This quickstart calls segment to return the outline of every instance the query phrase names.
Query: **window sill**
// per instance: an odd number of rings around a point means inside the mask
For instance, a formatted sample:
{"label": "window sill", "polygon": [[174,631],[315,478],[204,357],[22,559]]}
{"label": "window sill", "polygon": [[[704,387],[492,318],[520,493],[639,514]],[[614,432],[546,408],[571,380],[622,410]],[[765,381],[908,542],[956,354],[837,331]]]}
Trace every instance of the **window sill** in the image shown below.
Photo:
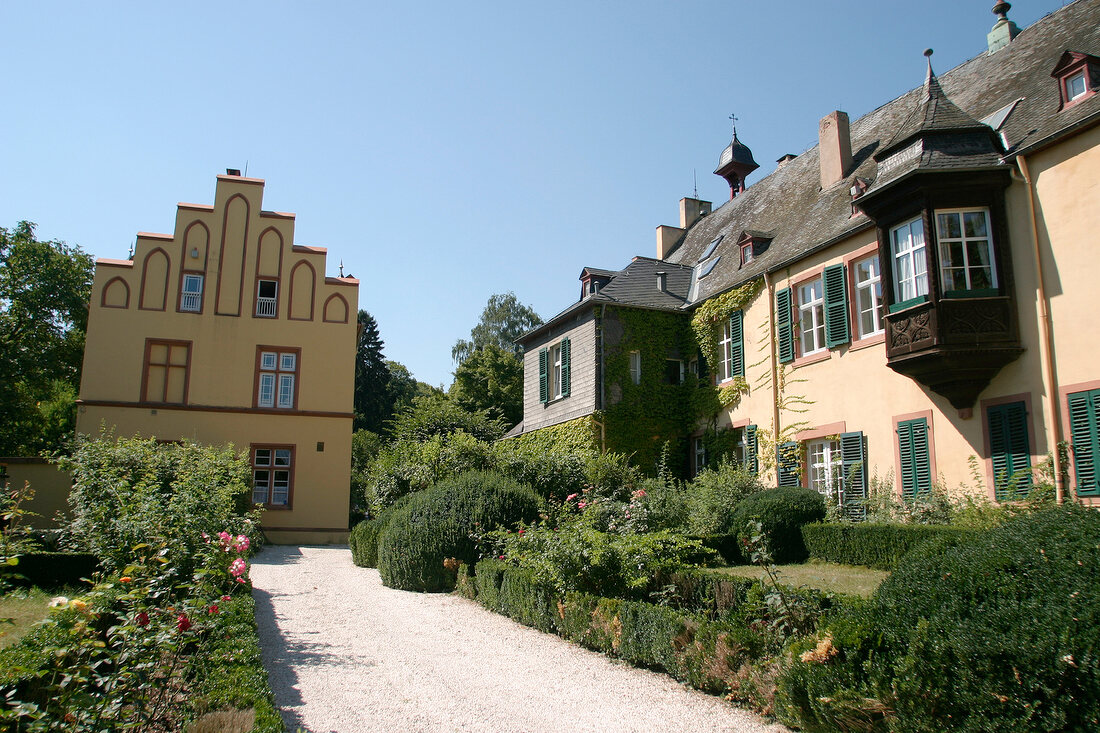
{"label": "window sill", "polygon": [[966,299],[983,298],[998,297],[1000,294],[997,288],[990,289],[956,290],[946,291],[943,296],[944,299]]}
{"label": "window sill", "polygon": [[792,368],[797,368],[820,362],[825,361],[831,358],[831,353],[828,349],[824,349],[812,353],[802,357],[796,358],[791,364]]}
{"label": "window sill", "polygon": [[558,403],[568,399],[568,396],[561,396],[549,400],[542,405],[546,408],[550,406]]}
{"label": "window sill", "polygon": [[928,302],[928,295],[922,295],[889,306],[889,312],[891,315]]}
{"label": "window sill", "polygon": [[885,332],[881,331],[859,339],[853,340],[848,351],[856,351],[885,343]]}

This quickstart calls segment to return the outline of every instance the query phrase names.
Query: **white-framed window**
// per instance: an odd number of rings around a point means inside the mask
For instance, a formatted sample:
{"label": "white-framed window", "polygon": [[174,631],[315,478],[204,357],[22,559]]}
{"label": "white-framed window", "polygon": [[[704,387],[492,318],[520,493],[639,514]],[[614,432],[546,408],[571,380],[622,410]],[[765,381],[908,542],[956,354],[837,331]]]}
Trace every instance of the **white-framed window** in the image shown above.
{"label": "white-framed window", "polygon": [[717,373],[717,377],[719,382],[732,378],[732,367],[733,363],[732,354],[732,336],[729,322],[727,321],[723,326],[722,334],[719,343],[718,356],[719,360]]}
{"label": "white-framed window", "polygon": [[945,293],[955,291],[991,290],[997,288],[997,284],[991,239],[988,209],[936,210],[936,231],[940,254],[941,283]]}
{"label": "white-framed window", "polygon": [[742,265],[752,262],[754,258],[754,252],[753,243],[750,241],[740,245],[741,261]]}
{"label": "white-framed window", "polygon": [[809,474],[809,487],[828,497],[835,498],[843,487],[843,463],[839,440],[825,440],[808,441],[806,445]]}
{"label": "white-framed window", "polygon": [[802,356],[822,351],[826,348],[824,314],[824,294],[822,280],[819,278],[799,286],[799,326],[801,334]]}
{"label": "white-framed window", "polygon": [[863,338],[883,332],[883,301],[879,258],[876,254],[854,263],[854,278],[856,294],[857,319],[859,331],[859,337]]}
{"label": "white-framed window", "polygon": [[293,474],[293,446],[252,446],[253,487],[252,500],[254,504],[282,507],[289,506]]}
{"label": "white-framed window", "polygon": [[261,348],[258,359],[256,407],[293,409],[296,403],[295,394],[298,365],[298,351],[286,351],[268,350]]}
{"label": "white-framed window", "polygon": [[255,315],[259,317],[275,317],[277,313],[278,282],[275,280],[262,279],[257,281],[257,291]]}
{"label": "white-framed window", "polygon": [[694,441],[694,475],[697,475],[705,469],[707,464],[707,456],[705,443],[703,437],[697,437],[693,439]]}
{"label": "white-framed window", "polygon": [[895,290],[895,301],[899,303],[926,295],[928,291],[927,268],[925,250],[925,240],[922,220],[918,217],[891,229],[891,242],[894,265],[893,269]]}
{"label": "white-framed window", "polygon": [[1085,71],[1082,70],[1066,77],[1064,81],[1065,92],[1065,96],[1067,103],[1073,101],[1082,96],[1088,91],[1085,76]]}
{"label": "white-framed window", "polygon": [[179,310],[190,312],[201,312],[202,294],[204,276],[200,274],[184,274],[183,278]]}
{"label": "white-framed window", "polygon": [[629,357],[629,362],[630,376],[631,380],[635,385],[640,384],[641,374],[641,358],[640,351],[635,350],[630,352]]}
{"label": "white-framed window", "polygon": [[559,343],[550,348],[550,364],[551,388],[550,399],[557,399],[562,397],[562,351],[561,344]]}

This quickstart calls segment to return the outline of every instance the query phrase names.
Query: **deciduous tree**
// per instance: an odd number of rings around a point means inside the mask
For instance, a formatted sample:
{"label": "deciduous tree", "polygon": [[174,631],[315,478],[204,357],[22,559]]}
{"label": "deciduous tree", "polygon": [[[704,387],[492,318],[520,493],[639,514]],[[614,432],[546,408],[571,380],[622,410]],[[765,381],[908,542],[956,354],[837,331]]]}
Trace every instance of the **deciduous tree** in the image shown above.
{"label": "deciduous tree", "polygon": [[470,341],[459,339],[452,348],[452,358],[459,365],[474,352],[490,343],[514,354],[520,353],[514,342],[522,334],[542,324],[542,319],[532,308],[519,302],[513,292],[502,294],[495,294],[490,297],[477,325],[472,329]]}

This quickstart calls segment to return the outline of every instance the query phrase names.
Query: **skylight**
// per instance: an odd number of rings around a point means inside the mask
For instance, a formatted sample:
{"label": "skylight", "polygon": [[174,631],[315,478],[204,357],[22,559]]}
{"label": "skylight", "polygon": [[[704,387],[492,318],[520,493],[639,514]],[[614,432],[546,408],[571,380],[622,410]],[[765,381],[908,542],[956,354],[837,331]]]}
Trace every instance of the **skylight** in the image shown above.
{"label": "skylight", "polygon": [[701,270],[698,276],[699,280],[709,275],[714,268],[720,260],[722,256],[719,256],[710,261],[703,265]]}
{"label": "skylight", "polygon": [[701,262],[711,256],[723,238],[724,235],[720,235],[712,241],[697,261]]}

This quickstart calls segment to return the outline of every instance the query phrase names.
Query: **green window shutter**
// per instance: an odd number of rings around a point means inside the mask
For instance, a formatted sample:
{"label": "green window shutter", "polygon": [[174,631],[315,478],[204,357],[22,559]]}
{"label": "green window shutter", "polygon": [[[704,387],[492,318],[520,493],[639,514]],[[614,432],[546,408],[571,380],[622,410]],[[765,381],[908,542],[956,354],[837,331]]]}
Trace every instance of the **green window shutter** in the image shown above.
{"label": "green window shutter", "polygon": [[839,264],[824,268],[823,276],[824,304],[824,313],[826,340],[826,347],[831,348],[848,343],[850,339],[849,320],[848,316],[849,310],[845,269],[845,265]]}
{"label": "green window shutter", "polygon": [[927,421],[924,417],[900,422],[897,429],[899,443],[900,467],[903,498],[913,498],[918,495],[930,492],[932,483],[927,428]]}
{"label": "green window shutter", "polygon": [[987,414],[991,458],[996,500],[1007,501],[1026,496],[1031,487],[1030,460],[1030,449],[1027,430],[1026,407],[1023,401],[989,407]]}
{"label": "green window shutter", "polygon": [[759,473],[758,450],[757,426],[752,424],[745,427],[745,439],[746,447],[745,466],[748,471],[755,475]]}
{"label": "green window shutter", "polygon": [[562,397],[566,397],[570,396],[571,379],[571,361],[570,356],[571,352],[570,339],[564,338],[561,343],[561,349],[562,371],[561,375],[562,385]]}
{"label": "green window shutter", "polygon": [[780,364],[793,361],[795,356],[792,315],[792,291],[788,288],[776,292],[776,309],[777,345]]}
{"label": "green window shutter", "polygon": [[731,376],[745,376],[745,370],[743,328],[743,311],[739,310],[731,315],[729,322],[731,341]]}
{"label": "green window shutter", "polygon": [[1100,405],[1100,390],[1085,391],[1068,395],[1068,402],[1076,484],[1076,492],[1078,496],[1100,496],[1100,477],[1097,470],[1097,461],[1100,456],[1100,435],[1098,435],[1098,405]]}
{"label": "green window shutter", "polygon": [[856,521],[866,519],[866,503],[868,484],[863,432],[848,432],[840,435],[841,454],[844,474],[842,484],[843,488],[841,498],[844,513],[850,519]]}
{"label": "green window shutter", "polygon": [[799,470],[801,462],[800,447],[799,443],[794,441],[781,444],[777,449],[777,485],[781,487],[788,486],[800,486]]}
{"label": "green window shutter", "polygon": [[539,401],[544,404],[548,402],[548,350],[544,348],[539,350],[538,354],[539,358]]}

